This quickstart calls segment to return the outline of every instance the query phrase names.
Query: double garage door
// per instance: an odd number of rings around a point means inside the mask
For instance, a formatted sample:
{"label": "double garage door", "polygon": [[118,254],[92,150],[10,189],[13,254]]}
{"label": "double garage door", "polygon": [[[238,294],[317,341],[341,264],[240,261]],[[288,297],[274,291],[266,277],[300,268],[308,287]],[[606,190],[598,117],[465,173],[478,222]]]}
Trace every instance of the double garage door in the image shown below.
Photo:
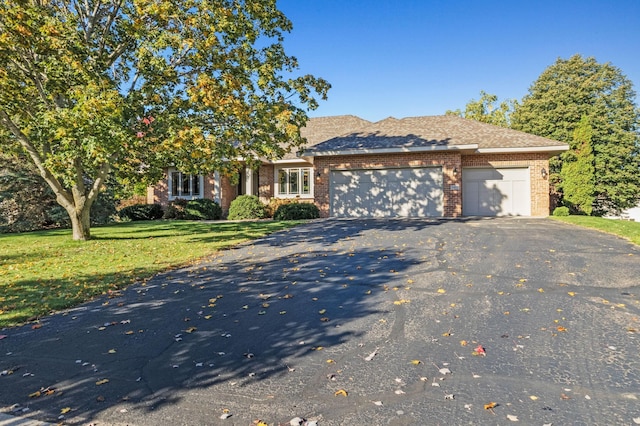
{"label": "double garage door", "polygon": [[429,167],[427,168],[406,168],[371,170],[332,171],[330,181],[331,216],[336,217],[418,217],[443,216],[443,179],[441,167]]}
{"label": "double garage door", "polygon": [[529,173],[529,168],[465,168],[462,175],[463,187],[463,216],[531,216],[531,195]]}
{"label": "double garage door", "polygon": [[[436,217],[444,215],[443,196],[443,176],[441,167],[426,167],[424,168],[406,168],[371,170],[332,171],[330,179],[330,199],[331,217]],[[462,172],[462,211],[464,216],[531,216],[531,194],[529,174],[529,168],[465,168]]]}

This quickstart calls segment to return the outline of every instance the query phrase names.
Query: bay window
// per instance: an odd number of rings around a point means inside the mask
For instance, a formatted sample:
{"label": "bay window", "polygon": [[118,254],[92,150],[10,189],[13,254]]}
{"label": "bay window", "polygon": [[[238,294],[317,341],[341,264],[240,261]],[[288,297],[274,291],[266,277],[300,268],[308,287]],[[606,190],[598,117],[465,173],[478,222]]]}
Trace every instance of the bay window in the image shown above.
{"label": "bay window", "polygon": [[312,168],[282,168],[278,170],[278,186],[277,195],[282,196],[298,196],[311,195],[311,184]]}

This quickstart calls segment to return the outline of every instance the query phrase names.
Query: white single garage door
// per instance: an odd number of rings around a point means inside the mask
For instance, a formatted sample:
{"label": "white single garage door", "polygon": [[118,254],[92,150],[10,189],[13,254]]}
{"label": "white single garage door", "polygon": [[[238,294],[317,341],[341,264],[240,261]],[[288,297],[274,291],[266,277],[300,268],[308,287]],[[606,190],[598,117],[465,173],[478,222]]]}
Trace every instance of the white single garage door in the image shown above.
{"label": "white single garage door", "polygon": [[430,167],[428,168],[407,168],[372,170],[332,171],[330,181],[331,216],[336,217],[416,217],[443,216],[443,180],[441,167]]}
{"label": "white single garage door", "polygon": [[462,175],[463,193],[463,215],[468,216],[531,216],[531,196],[529,168],[465,168]]}

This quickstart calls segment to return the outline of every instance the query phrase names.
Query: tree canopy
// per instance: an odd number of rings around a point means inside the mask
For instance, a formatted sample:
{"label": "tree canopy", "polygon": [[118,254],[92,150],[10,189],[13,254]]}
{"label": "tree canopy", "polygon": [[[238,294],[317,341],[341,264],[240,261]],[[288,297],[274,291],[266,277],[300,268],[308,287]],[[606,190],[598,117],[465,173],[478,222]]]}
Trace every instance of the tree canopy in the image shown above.
{"label": "tree canopy", "polygon": [[275,0],[154,0],[69,1],[53,0],[0,0],[0,149],[7,151],[20,147],[27,154],[70,216],[74,239],[90,239],[89,210],[111,173],[124,183],[139,181],[154,182],[161,176],[161,168],[171,164],[185,171],[203,173],[215,170],[231,173],[239,167],[239,158],[253,165],[259,158],[275,159],[303,143],[298,129],[307,121],[306,111],[317,107],[317,98],[325,98],[330,85],[324,80],[310,75],[297,75],[298,65],[296,58],[285,53],[283,46],[284,34],[292,30],[292,23],[277,9]]}
{"label": "tree canopy", "polygon": [[[559,59],[545,70],[533,84],[511,116],[513,128],[568,143],[571,147],[570,151],[556,158],[552,163],[552,178],[562,179],[567,177],[567,173],[561,174],[565,161],[575,161],[577,157],[588,152],[585,147],[585,123],[580,120],[588,120],[590,144],[593,151],[594,183],[594,213],[599,214],[619,211],[637,204],[640,191],[640,140],[638,129],[640,113],[634,102],[635,94],[631,81],[616,67],[608,63],[602,64],[591,58],[575,55],[568,59]],[[567,197],[573,197],[574,185],[560,185]],[[578,128],[583,137],[573,138]],[[590,154],[581,160],[586,160]]]}
{"label": "tree canopy", "polygon": [[498,102],[498,96],[481,91],[479,100],[473,99],[467,103],[464,112],[459,109],[446,111],[445,115],[456,115],[461,117],[504,127],[510,127],[510,115],[516,105],[515,101],[506,101]]}

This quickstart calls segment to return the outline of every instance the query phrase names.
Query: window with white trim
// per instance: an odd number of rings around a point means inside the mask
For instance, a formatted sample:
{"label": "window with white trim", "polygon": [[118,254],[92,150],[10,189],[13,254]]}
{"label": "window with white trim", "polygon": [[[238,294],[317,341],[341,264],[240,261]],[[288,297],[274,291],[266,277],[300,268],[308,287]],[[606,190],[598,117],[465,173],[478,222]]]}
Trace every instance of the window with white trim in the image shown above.
{"label": "window with white trim", "polygon": [[278,181],[277,196],[298,196],[311,195],[312,187],[312,168],[282,168],[278,170]]}
{"label": "window with white trim", "polygon": [[183,173],[174,169],[170,169],[168,173],[169,199],[181,198],[184,199],[190,199],[203,198],[203,175],[195,175]]}

